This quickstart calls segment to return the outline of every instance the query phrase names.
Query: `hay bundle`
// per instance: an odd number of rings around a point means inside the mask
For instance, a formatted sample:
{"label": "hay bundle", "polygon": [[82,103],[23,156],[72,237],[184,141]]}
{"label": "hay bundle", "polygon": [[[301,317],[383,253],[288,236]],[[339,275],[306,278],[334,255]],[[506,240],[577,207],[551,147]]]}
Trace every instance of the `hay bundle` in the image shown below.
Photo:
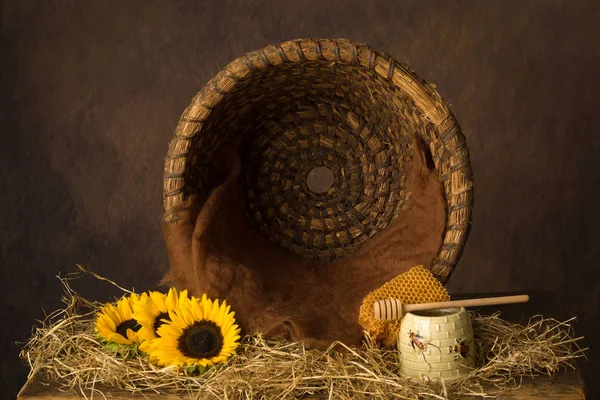
{"label": "hay bundle", "polygon": [[378,398],[393,398],[407,399],[428,398],[449,399],[461,394],[486,397],[482,384],[492,382],[500,391],[516,387],[523,376],[551,375],[563,368],[575,368],[574,359],[585,357],[584,350],[578,344],[580,338],[574,338],[571,323],[575,318],[562,322],[540,316],[533,317],[527,325],[512,324],[500,318],[498,314],[487,316],[472,314],[473,328],[479,347],[477,351],[477,368],[458,381],[444,384],[440,381],[422,381],[398,376],[398,351],[379,348],[368,337],[365,345],[359,349],[340,344],[325,351],[307,350],[300,344],[266,339],[260,335],[247,336],[234,357],[225,365],[218,366],[201,375],[188,375],[181,371],[152,366],[143,354],[121,355],[102,346],[96,337],[93,326],[94,317],[101,304],[89,302],[81,297],[70,288],[67,280],[62,280],[65,290],[64,300],[66,307],[51,314],[36,328],[21,354],[31,367],[31,376],[42,373],[65,388],[91,394],[100,384],[131,391],[165,393],[176,391],[204,398],[261,398],[278,399],[291,398],[316,393],[343,399]]}

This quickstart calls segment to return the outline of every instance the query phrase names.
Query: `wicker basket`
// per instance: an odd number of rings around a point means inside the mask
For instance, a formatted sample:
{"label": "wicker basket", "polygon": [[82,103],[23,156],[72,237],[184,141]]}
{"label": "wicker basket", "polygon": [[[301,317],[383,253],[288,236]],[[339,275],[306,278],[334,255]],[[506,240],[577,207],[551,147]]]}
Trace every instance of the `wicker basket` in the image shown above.
{"label": "wicker basket", "polygon": [[472,199],[472,177],[468,151],[464,137],[453,115],[432,86],[425,83],[404,65],[366,45],[343,40],[295,40],[255,51],[233,61],[220,72],[197,94],[180,119],[166,157],[164,181],[164,206],[167,211],[191,194],[206,191],[208,160],[221,143],[228,141],[240,146],[243,168],[239,180],[248,216],[256,230],[297,256],[325,262],[351,254],[363,243],[378,234],[398,215],[411,192],[407,171],[413,159],[413,139],[416,135],[428,146],[439,179],[443,182],[447,208],[447,220],[442,245],[432,267],[433,274],[443,282],[447,281],[462,251],[470,226]]}

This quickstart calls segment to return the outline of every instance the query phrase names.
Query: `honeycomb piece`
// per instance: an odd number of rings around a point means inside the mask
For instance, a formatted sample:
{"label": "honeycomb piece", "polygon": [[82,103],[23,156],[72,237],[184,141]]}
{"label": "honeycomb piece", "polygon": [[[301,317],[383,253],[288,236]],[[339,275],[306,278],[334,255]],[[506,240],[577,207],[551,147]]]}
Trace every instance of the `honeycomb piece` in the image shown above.
{"label": "honeycomb piece", "polygon": [[419,265],[412,268],[408,271],[399,275],[369,294],[364,298],[360,309],[359,320],[360,325],[370,334],[373,339],[382,344],[389,347],[396,345],[400,328],[401,320],[378,320],[373,316],[375,302],[384,299],[391,298],[398,299],[404,304],[428,303],[446,301],[450,300],[450,296],[440,282],[423,266]]}

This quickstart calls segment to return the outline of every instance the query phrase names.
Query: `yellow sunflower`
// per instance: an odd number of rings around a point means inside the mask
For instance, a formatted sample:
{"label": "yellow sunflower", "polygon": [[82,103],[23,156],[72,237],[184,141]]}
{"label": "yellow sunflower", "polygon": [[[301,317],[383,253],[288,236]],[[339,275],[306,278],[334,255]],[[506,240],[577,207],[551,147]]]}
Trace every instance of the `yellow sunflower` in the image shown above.
{"label": "yellow sunflower", "polygon": [[99,337],[109,342],[126,345],[130,345],[139,343],[140,339],[136,332],[141,328],[139,324],[132,316],[133,308],[136,303],[140,301],[140,296],[133,293],[131,295],[123,297],[117,302],[116,306],[110,303],[103,306],[97,316],[95,323],[95,329]]}
{"label": "yellow sunflower", "polygon": [[166,295],[160,292],[152,291],[142,294],[141,299],[134,307],[133,318],[139,322],[141,328],[138,332],[138,336],[142,342],[139,349],[150,354],[153,341],[157,336],[156,330],[166,321],[170,321],[169,312],[177,309],[182,299],[188,299],[187,290],[180,292],[173,288],[171,288]]}
{"label": "yellow sunflower", "polygon": [[218,300],[210,301],[204,294],[202,299],[193,298],[181,300],[178,309],[169,312],[171,321],[165,323],[158,328],[158,338],[153,341],[151,357],[161,366],[192,366],[205,367],[224,362],[233,354],[238,345],[240,329],[235,323],[234,314],[224,300],[220,306]]}

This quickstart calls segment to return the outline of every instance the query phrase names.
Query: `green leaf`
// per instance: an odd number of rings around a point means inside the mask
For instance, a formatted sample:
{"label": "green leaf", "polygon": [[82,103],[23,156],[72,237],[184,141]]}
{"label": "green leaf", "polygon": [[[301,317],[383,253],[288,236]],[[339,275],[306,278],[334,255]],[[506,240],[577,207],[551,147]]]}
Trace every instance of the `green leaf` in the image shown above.
{"label": "green leaf", "polygon": [[134,343],[130,348],[130,349],[129,353],[130,357],[134,357],[138,355],[140,353],[139,348],[140,343]]}
{"label": "green leaf", "polygon": [[103,348],[108,351],[113,352],[117,354],[126,358],[134,358],[141,354],[141,352],[139,349],[139,343],[135,343],[131,345],[126,345],[108,341],[101,341]]}
{"label": "green leaf", "polygon": [[106,342],[106,344],[104,344],[104,348],[105,348],[108,350],[116,352],[119,351],[120,347],[120,345],[116,343],[112,342]]}
{"label": "green leaf", "polygon": [[197,366],[193,365],[194,366],[190,366],[186,367],[186,373],[188,374],[192,374],[197,370]]}
{"label": "green leaf", "polygon": [[193,365],[189,366],[185,366],[183,367],[185,371],[188,375],[201,375],[208,371],[211,367],[209,366],[203,367],[205,366],[197,365]]}
{"label": "green leaf", "polygon": [[210,368],[210,366],[199,366],[197,367],[199,374],[203,374],[209,370]]}

